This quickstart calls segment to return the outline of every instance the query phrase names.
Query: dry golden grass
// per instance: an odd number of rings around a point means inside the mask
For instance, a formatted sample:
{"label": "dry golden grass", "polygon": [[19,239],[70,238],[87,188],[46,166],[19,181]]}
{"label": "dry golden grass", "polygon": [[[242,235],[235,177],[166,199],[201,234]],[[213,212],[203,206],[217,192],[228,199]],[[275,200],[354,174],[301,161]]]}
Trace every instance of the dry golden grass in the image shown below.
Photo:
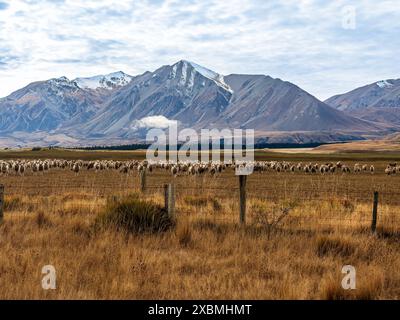
{"label": "dry golden grass", "polygon": [[400,152],[400,145],[398,140],[381,139],[383,140],[376,140],[356,141],[344,143],[324,145],[314,148],[311,152],[317,153],[348,152],[364,152],[362,153],[371,152]]}
{"label": "dry golden grass", "polygon": [[[96,218],[106,207],[107,198],[112,195],[120,197],[138,191],[138,175],[124,175],[114,172],[83,172],[78,176],[68,171],[54,170],[45,175],[17,177],[11,176],[0,178],[6,187],[5,219],[0,228],[0,298],[5,299],[279,299],[400,299],[400,227],[398,195],[389,195],[389,189],[400,185],[400,177],[387,177],[382,174],[308,176],[303,174],[277,173],[253,174],[248,181],[247,226],[238,226],[237,178],[230,172],[214,178],[177,177],[176,228],[159,234],[128,234],[111,229],[97,230],[93,228]],[[141,197],[158,204],[163,204],[163,183],[174,180],[169,174],[157,170],[148,176],[149,189]],[[369,231],[372,189],[384,190],[379,208],[378,233],[373,236]],[[348,291],[341,288],[342,265],[351,264],[357,269],[357,289]],[[41,286],[41,268],[49,263],[57,270],[57,290],[43,290]],[[268,228],[265,221],[273,221],[287,207],[290,213],[278,225]]]}

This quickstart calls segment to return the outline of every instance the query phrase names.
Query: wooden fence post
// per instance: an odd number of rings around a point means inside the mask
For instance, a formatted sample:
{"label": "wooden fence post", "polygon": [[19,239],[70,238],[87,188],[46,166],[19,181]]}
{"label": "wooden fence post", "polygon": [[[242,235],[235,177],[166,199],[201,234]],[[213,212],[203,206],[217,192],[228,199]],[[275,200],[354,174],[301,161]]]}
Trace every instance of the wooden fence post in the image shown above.
{"label": "wooden fence post", "polygon": [[168,214],[170,217],[174,217],[175,213],[175,189],[173,184],[165,184],[164,187],[164,201],[165,209],[167,210]]}
{"label": "wooden fence post", "polygon": [[0,184],[0,224],[3,220],[4,214],[4,185]]}
{"label": "wooden fence post", "polygon": [[241,224],[245,224],[246,210],[246,184],[247,176],[245,175],[239,175],[239,187],[240,207],[240,222]]}
{"label": "wooden fence post", "polygon": [[378,204],[378,192],[376,191],[375,190],[374,195],[373,207],[372,218],[371,229],[372,233],[375,233],[376,231],[377,218]]}
{"label": "wooden fence post", "polygon": [[169,184],[164,184],[164,207],[168,212],[168,187],[169,189],[168,185]]}
{"label": "wooden fence post", "polygon": [[141,192],[145,192],[146,190],[146,168],[145,168],[140,171],[140,188]]}

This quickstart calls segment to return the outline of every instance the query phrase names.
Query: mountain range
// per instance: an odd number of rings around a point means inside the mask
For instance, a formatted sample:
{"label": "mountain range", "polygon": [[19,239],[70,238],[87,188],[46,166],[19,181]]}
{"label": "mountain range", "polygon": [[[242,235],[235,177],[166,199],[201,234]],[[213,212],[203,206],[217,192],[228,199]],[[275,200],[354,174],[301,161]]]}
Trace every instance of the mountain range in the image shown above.
{"label": "mountain range", "polygon": [[350,115],[369,121],[384,123],[395,126],[400,125],[400,79],[390,79],[376,82],[353,90],[347,93],[334,96],[326,100],[325,103],[337,109],[345,112]]}
{"label": "mountain range", "polygon": [[163,66],[153,72],[148,71],[140,75],[130,76],[121,71],[110,74],[71,80],[65,77],[32,83],[0,100],[0,144],[5,146],[30,145],[96,145],[125,144],[143,141],[146,130],[152,127],[166,127],[171,120],[177,120],[181,128],[190,127],[195,129],[212,128],[250,128],[256,131],[257,138],[267,142],[323,142],[356,139],[395,131],[400,128],[400,121],[369,117],[366,110],[386,109],[393,110],[399,105],[399,80],[389,80],[355,90],[347,94],[333,97],[323,102],[292,83],[263,75],[247,75],[233,74],[224,76],[192,62],[182,60],[174,64]]}

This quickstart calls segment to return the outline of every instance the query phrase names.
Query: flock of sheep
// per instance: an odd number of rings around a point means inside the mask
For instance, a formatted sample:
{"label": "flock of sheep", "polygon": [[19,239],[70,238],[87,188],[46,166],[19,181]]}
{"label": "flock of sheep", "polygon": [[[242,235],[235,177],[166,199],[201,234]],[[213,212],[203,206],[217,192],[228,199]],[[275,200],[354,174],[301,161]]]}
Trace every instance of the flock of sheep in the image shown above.
{"label": "flock of sheep", "polygon": [[[162,169],[168,171],[175,176],[179,174],[197,175],[208,174],[214,175],[230,168],[233,169],[245,165],[233,162],[229,163],[216,162],[196,163],[175,163],[163,162],[151,163],[146,160],[141,161],[137,160],[126,161],[104,160],[88,161],[76,160],[48,159],[46,160],[0,160],[0,174],[5,175],[15,174],[18,175],[23,175],[28,172],[37,173],[43,173],[55,168],[67,170],[71,170],[77,174],[84,170],[91,170],[95,171],[108,170],[113,170],[127,174],[133,171],[141,172],[145,170],[150,172],[156,169]],[[352,173],[362,173],[362,172],[374,174],[375,168],[373,165],[361,164],[356,163],[352,168],[341,162],[333,163],[331,162],[322,164],[314,163],[293,163],[285,161],[257,161],[246,164],[253,166],[254,172],[301,172],[309,174],[315,174]],[[390,163],[385,170],[386,175],[392,175],[400,171],[400,167],[396,164]]]}
{"label": "flock of sheep", "polygon": [[400,173],[400,166],[397,165],[397,163],[389,163],[386,168],[385,170],[385,174],[390,175],[388,176],[392,175],[395,175],[396,173]]}

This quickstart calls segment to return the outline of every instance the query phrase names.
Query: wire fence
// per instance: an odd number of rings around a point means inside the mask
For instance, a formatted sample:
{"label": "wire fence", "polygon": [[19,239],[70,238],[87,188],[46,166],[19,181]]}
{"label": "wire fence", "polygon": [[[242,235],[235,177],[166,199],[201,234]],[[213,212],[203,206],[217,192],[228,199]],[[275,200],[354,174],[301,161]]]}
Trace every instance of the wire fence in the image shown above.
{"label": "wire fence", "polygon": [[400,192],[385,183],[378,185],[370,184],[357,187],[345,181],[330,179],[299,180],[289,183],[285,179],[274,178],[273,182],[268,174],[256,174],[249,178],[244,186],[240,185],[238,176],[230,175],[195,177],[184,176],[176,177],[158,172],[143,175],[103,175],[81,176],[72,174],[61,176],[22,177],[2,178],[0,184],[4,185],[4,198],[24,195],[29,196],[37,196],[62,195],[66,193],[85,193],[93,197],[105,197],[139,192],[144,198],[157,196],[162,199],[165,195],[165,184],[173,184],[176,215],[202,217],[217,221],[239,223],[243,215],[247,224],[263,221],[268,224],[272,224],[283,215],[286,209],[288,213],[283,220],[286,226],[301,225],[330,225],[335,224],[344,226],[371,227],[373,222],[374,192],[379,191],[376,225],[387,228],[400,229]]}

